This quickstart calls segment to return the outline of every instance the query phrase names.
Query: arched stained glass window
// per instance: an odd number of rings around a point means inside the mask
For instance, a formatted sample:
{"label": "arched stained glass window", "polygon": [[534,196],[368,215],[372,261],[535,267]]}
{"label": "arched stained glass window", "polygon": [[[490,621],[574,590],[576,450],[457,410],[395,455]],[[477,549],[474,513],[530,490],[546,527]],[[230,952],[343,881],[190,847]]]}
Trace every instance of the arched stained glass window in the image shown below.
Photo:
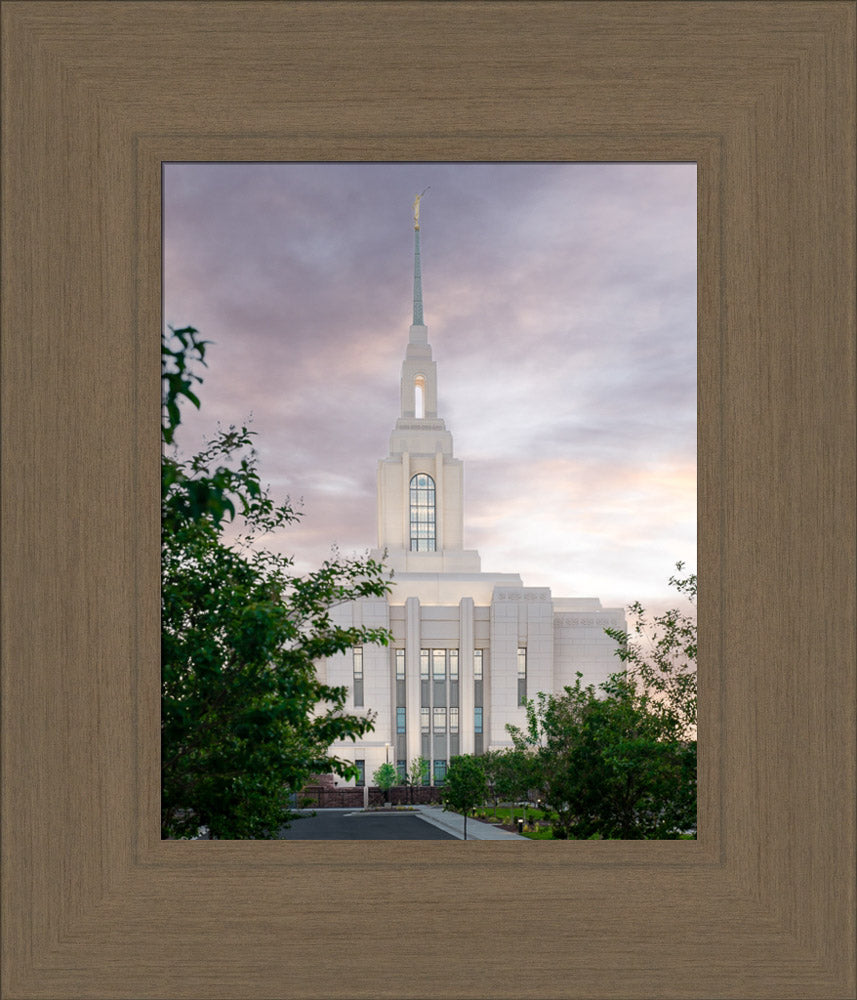
{"label": "arched stained glass window", "polygon": [[410,551],[436,551],[436,493],[434,480],[426,474],[417,474],[410,480]]}

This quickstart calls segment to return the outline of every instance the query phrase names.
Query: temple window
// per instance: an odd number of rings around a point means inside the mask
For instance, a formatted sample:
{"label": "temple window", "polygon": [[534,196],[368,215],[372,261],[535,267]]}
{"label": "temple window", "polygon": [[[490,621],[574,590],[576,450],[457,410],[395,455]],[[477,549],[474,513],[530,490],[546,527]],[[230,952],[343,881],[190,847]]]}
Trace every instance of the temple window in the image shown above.
{"label": "temple window", "polygon": [[434,479],[425,474],[417,474],[410,480],[410,551],[436,551],[436,495]]}
{"label": "temple window", "polygon": [[422,420],[425,416],[425,397],[426,381],[424,375],[417,375],[414,380],[414,395],[415,417]]}

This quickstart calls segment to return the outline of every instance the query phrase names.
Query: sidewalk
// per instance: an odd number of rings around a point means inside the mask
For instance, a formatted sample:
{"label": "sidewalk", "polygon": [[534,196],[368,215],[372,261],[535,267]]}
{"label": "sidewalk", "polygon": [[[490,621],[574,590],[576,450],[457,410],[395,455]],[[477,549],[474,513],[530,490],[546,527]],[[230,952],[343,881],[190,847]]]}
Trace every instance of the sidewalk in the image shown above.
{"label": "sidewalk", "polygon": [[[423,820],[452,835],[463,840],[464,819],[461,814],[442,810],[439,806],[421,805],[415,805],[415,809]],[[499,828],[487,823],[468,818],[467,825],[467,840],[496,841],[523,841],[530,842],[528,838]]]}

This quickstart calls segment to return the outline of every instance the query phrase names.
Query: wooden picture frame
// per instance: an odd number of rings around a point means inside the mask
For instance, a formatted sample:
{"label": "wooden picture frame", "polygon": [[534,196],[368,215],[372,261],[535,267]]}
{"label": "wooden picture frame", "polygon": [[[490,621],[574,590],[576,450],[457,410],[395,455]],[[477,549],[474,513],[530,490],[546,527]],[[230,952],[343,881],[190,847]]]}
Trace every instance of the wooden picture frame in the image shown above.
{"label": "wooden picture frame", "polygon": [[[3,380],[3,998],[684,997],[852,998],[855,994],[855,247],[855,6],[850,3],[522,3],[10,2],[2,5],[4,59]],[[695,160],[699,163],[700,835],[697,842],[463,843],[162,842],[159,838],[158,717],[160,162],[183,159],[598,159]]]}

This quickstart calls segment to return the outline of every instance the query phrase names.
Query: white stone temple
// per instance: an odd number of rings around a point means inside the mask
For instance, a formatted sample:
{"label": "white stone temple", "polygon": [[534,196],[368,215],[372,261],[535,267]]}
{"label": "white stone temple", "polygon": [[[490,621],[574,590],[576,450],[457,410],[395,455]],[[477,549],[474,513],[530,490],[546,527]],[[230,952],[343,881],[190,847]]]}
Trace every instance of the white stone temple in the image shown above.
{"label": "white stone temple", "polygon": [[418,755],[430,762],[430,783],[442,782],[449,760],[457,754],[474,754],[512,745],[505,725],[525,723],[525,700],[541,692],[559,692],[582,672],[584,684],[598,684],[620,668],[615,642],[604,634],[604,627],[626,628],[623,608],[603,608],[598,598],[555,598],[548,587],[526,587],[517,573],[482,573],[479,552],[464,547],[463,462],[454,456],[452,435],[438,414],[437,371],[423,318],[418,197],[415,202],[414,311],[401,372],[401,401],[387,456],[379,461],[377,484],[378,547],[370,554],[393,570],[393,590],[387,598],[367,598],[336,608],[333,619],[339,624],[389,628],[394,638],[390,646],[365,646],[331,658],[318,666],[327,683],[349,687],[348,713],[376,715],[374,732],[356,743],[344,741],[330,748],[337,756],[357,763],[366,783],[378,766],[388,760],[403,772]]}

